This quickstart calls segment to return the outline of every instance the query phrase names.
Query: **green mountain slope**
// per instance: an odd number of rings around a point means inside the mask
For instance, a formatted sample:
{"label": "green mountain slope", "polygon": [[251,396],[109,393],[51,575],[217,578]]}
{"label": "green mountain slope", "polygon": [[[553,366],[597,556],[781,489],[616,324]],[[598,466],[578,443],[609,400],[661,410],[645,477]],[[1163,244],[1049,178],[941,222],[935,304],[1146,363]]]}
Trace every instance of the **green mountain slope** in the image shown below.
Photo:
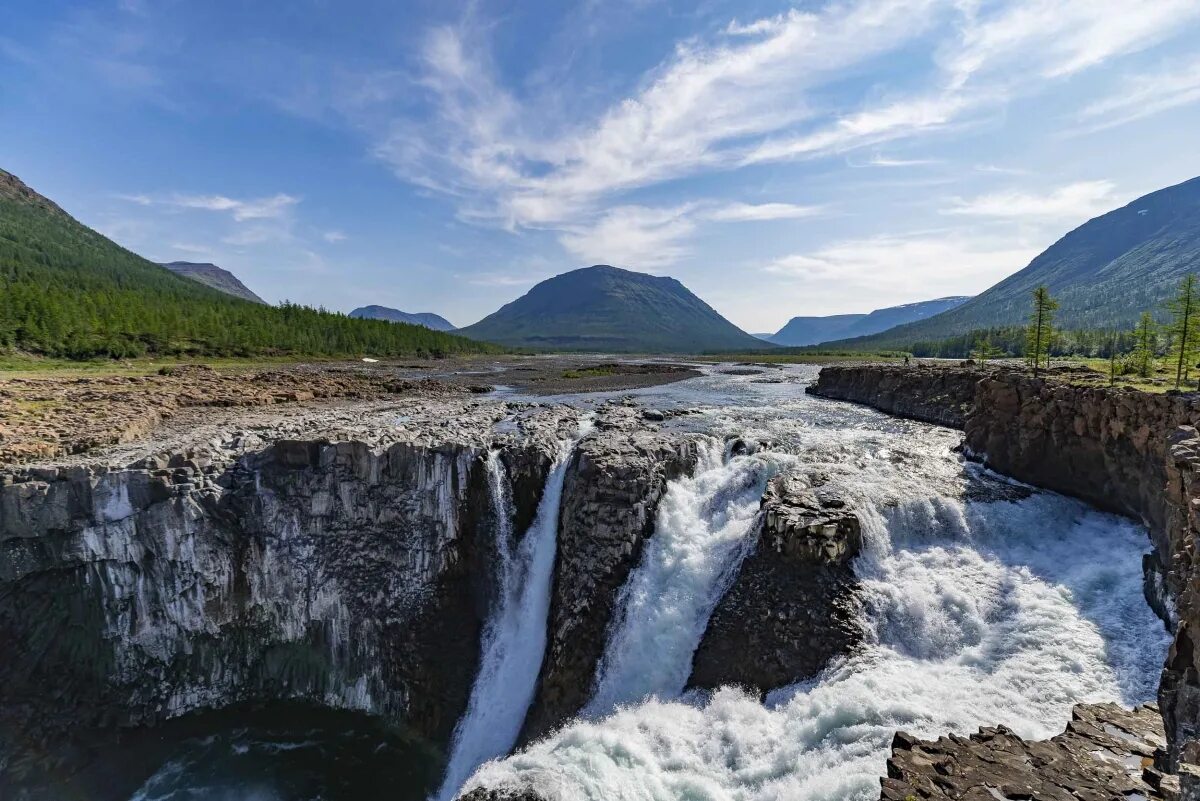
{"label": "green mountain slope", "polygon": [[172,272],[233,296],[258,303],[266,303],[247,287],[232,273],[211,263],[198,263],[181,261],[160,264],[165,268]]}
{"label": "green mountain slope", "polygon": [[1077,329],[1132,328],[1143,309],[1158,312],[1185,273],[1200,272],[1200,177],[1189,181],[1148,194],[1121,208],[1095,218],[1064,236],[1020,271],[958,307],[931,318],[874,335],[836,344],[863,348],[904,347],[914,342],[943,339],[985,328],[1023,324],[1030,308],[1030,293],[1044,283],[1061,305],[1056,322],[1060,328]]}
{"label": "green mountain slope", "polygon": [[392,322],[404,322],[416,325],[421,325],[434,330],[443,331],[455,331],[455,326],[443,317],[434,313],[410,313],[388,307],[376,305],[369,305],[354,309],[348,315],[353,318],[388,320]]}
{"label": "green mountain slope", "polygon": [[727,351],[761,349],[771,345],[740,330],[673,278],[653,276],[602,265],[570,271],[541,282],[521,297],[475,324],[458,330],[465,336],[507,345],[550,350],[637,352],[678,352]]}
{"label": "green mountain slope", "polygon": [[495,348],[421,327],[348,317],[289,304],[272,307],[238,299],[179,276],[123,248],[80,223],[12,175],[0,169],[0,350],[15,350],[68,358],[123,357],[147,354],[254,355],[277,354],[353,356],[367,353],[377,355],[434,355],[491,350]]}
{"label": "green mountain slope", "polygon": [[824,343],[833,340],[867,335],[884,331],[895,326],[927,318],[958,306],[969,300],[969,296],[954,296],[878,309],[866,314],[851,314],[824,316],[794,317],[782,329],[767,338],[770,342],[783,346],[799,346]]}

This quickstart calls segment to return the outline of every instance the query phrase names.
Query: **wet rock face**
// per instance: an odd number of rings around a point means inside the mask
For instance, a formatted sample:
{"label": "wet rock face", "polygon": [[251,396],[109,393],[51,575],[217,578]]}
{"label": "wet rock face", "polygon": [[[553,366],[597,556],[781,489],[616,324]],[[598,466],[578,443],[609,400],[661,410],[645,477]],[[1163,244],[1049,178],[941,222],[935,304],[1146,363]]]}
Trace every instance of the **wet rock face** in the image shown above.
{"label": "wet rock face", "polygon": [[885,779],[881,780],[881,801],[1027,799],[1051,801],[1115,801],[1119,799],[1178,799],[1180,795],[1179,778],[1164,775],[1155,765],[1155,758],[1164,743],[1160,717],[1152,705],[1129,711],[1112,704],[1077,705],[1065,732],[1045,741],[1025,741],[1004,727],[985,728],[967,738],[952,736],[925,742],[899,732],[895,737]]}
{"label": "wet rock face", "polygon": [[640,411],[635,407],[608,405],[598,412],[595,433],[583,440],[575,451],[564,484],[546,654],[539,677],[537,692],[524,726],[522,741],[537,739],[579,711],[590,697],[595,670],[605,648],[608,627],[615,613],[616,596],[640,558],[643,542],[652,533],[657,506],[669,481],[694,469],[698,455],[692,440],[662,433],[640,421]]}
{"label": "wet rock face", "polygon": [[813,481],[800,476],[779,476],[771,482],[763,499],[762,528],[757,548],[743,562],[737,576],[715,610],[694,657],[690,686],[708,689],[730,684],[752,687],[761,693],[818,675],[833,657],[850,653],[862,639],[861,614],[856,582],[850,563],[862,547],[859,520],[841,499],[828,495]]}
{"label": "wet rock face", "polygon": [[1171,604],[1171,618],[1176,624],[1175,635],[1162,676],[1158,696],[1169,743],[1168,756],[1173,767],[1185,760],[1193,764],[1200,763],[1200,739],[1200,651],[1197,647],[1197,636],[1200,631],[1200,577],[1196,570],[1197,535],[1200,531],[1200,435],[1195,428],[1187,426],[1179,428],[1171,438],[1166,490],[1168,501],[1167,533],[1170,540],[1170,560],[1160,573],[1148,573],[1148,584],[1156,579],[1168,588],[1179,587],[1166,601]]}
{"label": "wet rock face", "polygon": [[[466,702],[477,665],[480,628],[489,610],[495,527],[485,474],[490,416],[483,414],[474,433],[459,441],[330,442],[326,440],[280,440],[261,451],[240,456],[202,451],[153,456],[120,471],[102,467],[42,468],[0,473],[0,686],[0,753],[15,754],[68,735],[84,738],[117,728],[151,725],[192,712],[241,702],[297,700],[325,707],[362,710],[443,746]],[[549,465],[550,455],[538,442],[555,443],[555,418],[545,436],[532,436],[503,456],[529,482]],[[46,765],[14,758],[10,766],[32,765],[33,779]]]}
{"label": "wet rock face", "polygon": [[894,415],[962,430],[975,400],[975,384],[988,373],[979,369],[920,366],[864,365],[823,366],[815,384],[809,386],[806,391],[817,396],[863,404]]}
{"label": "wet rock face", "polygon": [[459,796],[455,801],[547,801],[544,797],[531,788],[486,788],[480,787]]}

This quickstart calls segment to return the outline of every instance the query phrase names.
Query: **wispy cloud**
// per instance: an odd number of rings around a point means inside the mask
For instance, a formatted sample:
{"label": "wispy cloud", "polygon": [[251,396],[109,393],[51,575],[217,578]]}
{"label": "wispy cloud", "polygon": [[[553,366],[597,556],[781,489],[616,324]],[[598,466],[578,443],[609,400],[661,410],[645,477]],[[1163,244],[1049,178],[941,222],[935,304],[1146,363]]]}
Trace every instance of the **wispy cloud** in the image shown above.
{"label": "wispy cloud", "polygon": [[1183,24],[1200,16],[1200,5],[1192,0],[1143,0],[1134,4],[1123,0],[1028,0],[1018,3],[981,5],[976,2],[963,3],[969,12],[958,40],[944,47],[940,55],[953,86],[959,86],[1017,68],[1020,74],[1034,73],[1047,78],[1063,77],[1100,64],[1111,58],[1146,48],[1177,32]]}
{"label": "wispy cloud", "polygon": [[732,223],[762,222],[803,219],[824,213],[824,207],[777,202],[754,204],[740,202],[725,204],[708,201],[663,208],[632,205],[611,208],[590,223],[570,224],[560,238],[560,242],[567,251],[584,260],[652,268],[669,265],[690,254],[685,242],[703,222]]}
{"label": "wispy cloud", "polygon": [[[981,290],[999,278],[1025,266],[1040,249],[1036,245],[999,238],[974,236],[964,232],[945,231],[905,236],[883,236],[841,241],[813,251],[788,255],[774,260],[764,267],[766,271],[782,278],[803,280],[806,287],[822,288],[826,291],[836,287],[838,297],[854,296],[878,301],[917,300],[929,297],[929,287],[936,285],[943,294],[971,294]],[[818,307],[812,307],[809,313],[827,313]]]}
{"label": "wispy cloud", "polygon": [[300,201],[299,197],[281,193],[269,197],[241,200],[222,195],[204,195],[180,193],[173,193],[166,195],[132,194],[117,194],[117,198],[142,206],[163,206],[168,208],[226,212],[237,222],[243,222],[257,220],[279,220],[287,217],[291,211]]}
{"label": "wispy cloud", "polygon": [[347,239],[347,235],[343,232],[339,230],[331,230],[323,233],[322,237],[325,242],[333,244],[339,243],[344,241]]}
{"label": "wispy cloud", "polygon": [[1083,109],[1077,117],[1087,131],[1094,131],[1117,126],[1160,113],[1171,109],[1200,101],[1200,56],[1187,60],[1172,63],[1157,71],[1128,78],[1110,95],[1094,102]]}
{"label": "wispy cloud", "polygon": [[1118,203],[1115,197],[1115,185],[1107,179],[1072,183],[1041,194],[1012,190],[987,194],[968,199],[955,198],[950,207],[943,210],[946,214],[982,217],[1048,220],[1084,220],[1111,209]]}
{"label": "wispy cloud", "polygon": [[605,263],[653,268],[676,262],[687,252],[681,242],[695,230],[696,225],[692,216],[693,206],[684,206],[673,208],[652,208],[641,206],[620,206],[608,210],[594,224],[583,226],[571,226],[559,239],[566,251],[589,263]]}
{"label": "wispy cloud", "polygon": [[164,200],[166,204],[180,208],[205,210],[219,212],[229,212],[235,221],[242,222],[251,220],[278,219],[285,217],[294,206],[300,202],[300,198],[282,193],[273,196],[254,199],[240,200],[221,195],[197,195],[175,194]]}
{"label": "wispy cloud", "polygon": [[818,215],[824,211],[823,207],[812,205],[799,205],[787,203],[769,203],[757,204],[733,203],[715,208],[705,214],[706,219],[721,222],[740,222],[797,219]]}

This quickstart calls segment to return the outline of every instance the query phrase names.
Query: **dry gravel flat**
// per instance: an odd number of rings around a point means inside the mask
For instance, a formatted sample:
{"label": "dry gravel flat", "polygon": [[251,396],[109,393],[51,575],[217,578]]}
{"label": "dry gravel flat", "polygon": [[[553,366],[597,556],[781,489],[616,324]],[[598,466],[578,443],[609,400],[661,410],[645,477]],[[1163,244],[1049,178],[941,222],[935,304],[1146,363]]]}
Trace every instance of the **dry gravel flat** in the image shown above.
{"label": "dry gravel flat", "polygon": [[701,374],[692,367],[668,362],[581,356],[499,357],[419,362],[357,362],[219,366],[215,368],[201,364],[164,367],[160,372],[140,373],[47,371],[40,373],[0,374],[0,465],[55,459],[155,439],[177,437],[205,424],[228,428],[241,420],[259,427],[272,420],[320,419],[329,415],[369,413],[383,406],[486,393],[500,385],[525,393],[545,395],[569,392],[616,391],[669,383]]}

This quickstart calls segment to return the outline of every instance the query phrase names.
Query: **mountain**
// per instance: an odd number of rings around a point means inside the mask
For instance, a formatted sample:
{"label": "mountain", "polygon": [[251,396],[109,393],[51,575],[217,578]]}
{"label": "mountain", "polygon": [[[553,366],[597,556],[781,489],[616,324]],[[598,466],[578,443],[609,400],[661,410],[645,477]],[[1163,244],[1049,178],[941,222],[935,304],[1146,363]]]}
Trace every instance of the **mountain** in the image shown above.
{"label": "mountain", "polygon": [[199,263],[176,261],[160,265],[176,274],[180,275],[230,295],[261,304],[266,304],[263,300],[249,289],[232,273],[211,263]]}
{"label": "mountain", "polygon": [[734,326],[673,278],[653,276],[600,264],[561,274],[537,284],[528,293],[474,324],[458,331],[466,337],[513,346],[553,350],[632,352],[689,352],[754,350],[771,346]]}
{"label": "mountain", "polygon": [[1037,286],[1046,285],[1060,305],[1055,324],[1064,329],[1097,329],[1132,328],[1143,310],[1159,311],[1185,273],[1200,272],[1200,177],[1143,196],[1123,207],[1093,219],[1070,232],[1030,262],[1028,266],[956,308],[936,316],[846,344],[858,347],[905,347],[913,343],[939,340],[984,328],[1024,324],[1030,308],[1030,295]]}
{"label": "mountain", "polygon": [[226,355],[423,356],[498,350],[492,346],[418,326],[357,319],[291,304],[274,307],[239,299],[178,275],[123,248],[78,221],[10,173],[0,169],[0,352],[15,351],[66,358],[127,357],[149,354]]}
{"label": "mountain", "polygon": [[901,325],[930,317],[956,307],[969,300],[969,296],[953,296],[880,309],[865,314],[849,314],[818,317],[794,317],[779,331],[767,337],[768,341],[785,346],[804,346],[877,333]]}
{"label": "mountain", "polygon": [[388,307],[376,305],[370,305],[354,309],[348,315],[353,318],[386,320],[392,322],[401,322],[423,326],[430,329],[440,331],[455,331],[455,326],[439,315],[432,313],[409,313]]}

